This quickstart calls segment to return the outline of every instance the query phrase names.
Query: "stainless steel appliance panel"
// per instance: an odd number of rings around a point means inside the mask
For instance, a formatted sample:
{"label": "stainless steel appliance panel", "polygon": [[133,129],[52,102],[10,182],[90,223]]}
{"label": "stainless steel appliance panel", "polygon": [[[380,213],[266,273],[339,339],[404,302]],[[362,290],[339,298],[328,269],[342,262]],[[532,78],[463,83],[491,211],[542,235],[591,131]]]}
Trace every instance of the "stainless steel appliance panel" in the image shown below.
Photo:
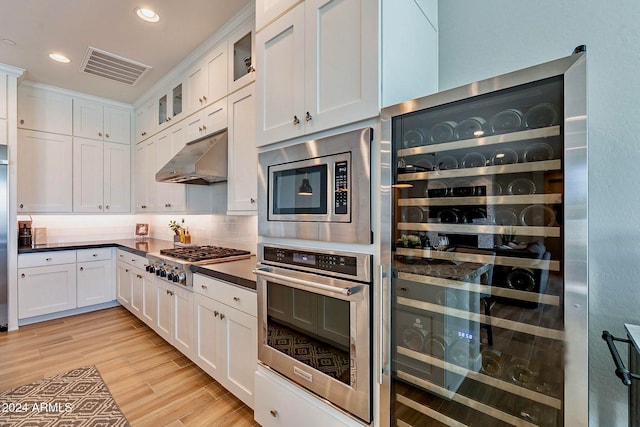
{"label": "stainless steel appliance panel", "polygon": [[[370,148],[373,130],[366,128],[265,152],[259,153],[259,181],[258,198],[259,208],[258,231],[261,236],[353,243],[372,243],[371,220],[371,191]],[[299,190],[303,189],[315,188],[315,192]]]}
{"label": "stainless steel appliance panel", "polygon": [[[588,425],[587,376],[588,334],[587,219],[586,54],[578,53],[562,59],[383,109],[381,143],[390,145],[389,155],[383,155],[381,169],[383,186],[381,219],[388,218],[381,237],[380,281],[381,285],[380,343],[381,426],[441,424],[448,425]],[[466,320],[471,328],[459,326]]]}
{"label": "stainless steel appliance panel", "polygon": [[8,323],[8,301],[7,291],[8,283],[8,275],[7,266],[8,256],[7,247],[8,243],[7,239],[8,225],[8,202],[7,179],[7,146],[1,144],[0,149],[0,330],[5,330]]}

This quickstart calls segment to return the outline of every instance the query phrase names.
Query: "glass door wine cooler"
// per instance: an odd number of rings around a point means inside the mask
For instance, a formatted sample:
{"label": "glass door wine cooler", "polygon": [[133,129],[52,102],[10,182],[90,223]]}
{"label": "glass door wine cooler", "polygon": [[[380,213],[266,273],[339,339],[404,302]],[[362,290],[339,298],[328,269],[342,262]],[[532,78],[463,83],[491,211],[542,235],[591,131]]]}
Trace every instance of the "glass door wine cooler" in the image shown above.
{"label": "glass door wine cooler", "polygon": [[390,401],[382,416],[392,426],[571,426],[587,424],[587,267],[586,262],[587,208],[585,53],[577,53],[569,57],[388,108],[383,113],[383,151],[390,154],[383,161],[383,211],[388,207],[389,227],[383,234],[382,261],[389,271],[383,285],[383,320],[387,338],[383,340],[382,389]]}

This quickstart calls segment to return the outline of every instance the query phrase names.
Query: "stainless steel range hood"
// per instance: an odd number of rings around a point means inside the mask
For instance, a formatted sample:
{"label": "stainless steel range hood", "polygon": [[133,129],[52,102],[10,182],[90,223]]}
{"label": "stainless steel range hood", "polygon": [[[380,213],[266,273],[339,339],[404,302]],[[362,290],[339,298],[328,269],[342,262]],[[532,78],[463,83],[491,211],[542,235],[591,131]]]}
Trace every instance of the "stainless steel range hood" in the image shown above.
{"label": "stainless steel range hood", "polygon": [[206,185],[227,180],[227,153],[228,137],[227,128],[218,132],[190,142],[156,173],[155,178],[157,182],[167,182]]}

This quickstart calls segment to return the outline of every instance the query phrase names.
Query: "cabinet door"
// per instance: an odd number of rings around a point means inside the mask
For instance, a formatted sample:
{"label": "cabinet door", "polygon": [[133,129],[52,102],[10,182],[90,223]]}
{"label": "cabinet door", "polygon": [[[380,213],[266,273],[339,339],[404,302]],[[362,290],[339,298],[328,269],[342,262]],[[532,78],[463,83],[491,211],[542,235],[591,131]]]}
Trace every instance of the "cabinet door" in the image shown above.
{"label": "cabinet door", "polygon": [[67,135],[71,135],[73,130],[72,122],[73,110],[72,106],[73,102],[71,96],[65,95],[50,91],[21,85],[18,91],[18,127],[20,128]]}
{"label": "cabinet door", "polygon": [[[228,127],[228,102],[227,98],[223,98],[205,108],[202,113],[202,118],[203,134],[210,134]],[[191,141],[188,140],[184,142]]]}
{"label": "cabinet door", "polygon": [[27,268],[18,270],[18,317],[22,319],[71,309],[76,308],[76,264],[63,264],[59,265]]}
{"label": "cabinet door", "polygon": [[228,175],[227,209],[231,212],[246,211],[254,214],[257,210],[257,149],[255,145],[255,84],[250,85],[236,92],[228,97],[229,114]]}
{"label": "cabinet door", "polygon": [[116,270],[117,298],[118,302],[130,310],[132,289],[131,276],[131,267],[124,263],[118,262],[116,266]]}
{"label": "cabinet door", "polygon": [[377,3],[365,0],[311,0],[305,2],[305,109],[303,113],[307,133],[318,131],[372,117],[377,116],[379,112],[378,99],[379,88],[378,81],[378,25],[371,25],[378,22]]}
{"label": "cabinet door", "polygon": [[136,111],[136,134],[135,141],[140,142],[144,140],[152,135],[155,128],[152,124],[154,117],[155,104],[151,102],[142,107]]}
{"label": "cabinet door", "polygon": [[131,112],[127,109],[109,106],[105,106],[103,120],[104,120],[103,129],[104,140],[115,143],[130,144],[131,139],[130,135],[131,131]]}
{"label": "cabinet door", "polygon": [[174,328],[175,317],[174,294],[169,284],[159,281],[156,282],[157,300],[157,316],[154,330],[167,342],[172,343],[172,338],[174,333],[173,326]]}
{"label": "cabinet door", "polygon": [[104,212],[109,213],[123,213],[130,212],[131,199],[130,188],[131,183],[130,176],[130,159],[131,153],[129,145],[105,142],[103,149],[104,159],[103,166],[104,178],[103,182],[104,194],[103,200]]}
{"label": "cabinet door", "polygon": [[223,329],[221,347],[225,349],[224,358],[224,374],[219,381],[230,391],[250,407],[254,408],[254,370],[257,365],[257,318],[225,305],[221,305],[219,320]]}
{"label": "cabinet door", "polygon": [[[156,170],[159,170],[166,165],[181,148],[184,144],[184,139],[185,129],[181,123],[173,126],[160,134],[156,144]],[[184,211],[185,207],[185,185],[177,183],[156,182],[157,190],[157,203],[159,211],[164,212]]]}
{"label": "cabinet door", "polygon": [[101,140],[103,139],[103,119],[104,109],[103,104],[99,102],[75,98],[73,105],[73,132],[74,136]]}
{"label": "cabinet door", "polygon": [[242,24],[229,36],[228,41],[229,56],[228,61],[228,93],[232,93],[248,84],[252,83],[255,79],[255,61],[254,48],[255,44],[254,23],[254,19],[249,19]]}
{"label": "cabinet door", "polygon": [[153,275],[143,273],[143,278],[142,283],[143,291],[142,316],[142,320],[148,325],[153,328],[157,318],[157,310],[158,306],[157,301],[157,293]]}
{"label": "cabinet door", "polygon": [[260,31],[264,27],[295,4],[301,0],[256,0],[256,31]]}
{"label": "cabinet door", "polygon": [[144,158],[140,160],[142,168],[136,171],[137,176],[139,176],[140,181],[139,185],[143,187],[143,196],[144,194],[143,205],[141,202],[141,212],[154,212],[157,210],[158,202],[157,196],[158,192],[158,184],[155,180],[155,175],[157,171],[156,167],[157,163],[156,158],[157,143],[156,138],[143,142],[144,146],[139,151],[137,150],[136,155],[140,154]]}
{"label": "cabinet door", "polygon": [[138,213],[142,213],[149,212],[148,206],[147,183],[146,169],[147,153],[146,155],[147,147],[146,143],[139,143],[136,147],[134,163],[135,165],[135,211]]}
{"label": "cabinet door", "polygon": [[195,297],[194,319],[195,333],[195,360],[198,366],[214,378],[219,378],[218,372],[220,356],[220,352],[225,350],[220,348],[220,344],[222,340],[219,336],[222,330],[218,325],[220,310],[220,304],[212,299],[198,294]]}
{"label": "cabinet door", "polygon": [[72,140],[70,136],[23,130],[18,131],[18,165],[17,177],[18,195],[17,199],[18,207],[18,213],[56,213],[71,212],[73,195],[72,188],[72,177],[73,173],[72,164]]}
{"label": "cabinet door", "polygon": [[77,270],[77,307],[83,307],[110,301],[114,300],[111,260],[104,260],[102,261],[84,262],[76,264]]}
{"label": "cabinet door", "polygon": [[175,311],[175,319],[173,339],[173,345],[191,360],[194,352],[193,303],[194,299],[193,292],[180,288],[176,286],[172,286]]}
{"label": "cabinet door", "polygon": [[304,131],[304,58],[305,54],[304,33],[304,4],[301,4],[256,35],[256,61],[260,69],[256,76],[256,107],[257,145],[260,146],[301,135]]}
{"label": "cabinet door", "polygon": [[205,60],[203,66],[206,71],[206,91],[203,95],[203,107],[220,99],[226,96],[228,92],[227,77],[228,47],[225,41],[212,50]]}
{"label": "cabinet door", "polygon": [[[0,73],[0,119],[7,119],[7,73]],[[5,136],[4,132],[2,135]]]}
{"label": "cabinet door", "polygon": [[102,212],[104,208],[103,204],[104,196],[104,171],[103,142],[84,138],[74,138],[73,145],[73,174],[74,178],[73,189],[73,208],[74,212]]}
{"label": "cabinet door", "polygon": [[143,308],[144,276],[142,271],[135,269],[130,270],[131,280],[131,300],[130,309],[138,318],[143,319]]}

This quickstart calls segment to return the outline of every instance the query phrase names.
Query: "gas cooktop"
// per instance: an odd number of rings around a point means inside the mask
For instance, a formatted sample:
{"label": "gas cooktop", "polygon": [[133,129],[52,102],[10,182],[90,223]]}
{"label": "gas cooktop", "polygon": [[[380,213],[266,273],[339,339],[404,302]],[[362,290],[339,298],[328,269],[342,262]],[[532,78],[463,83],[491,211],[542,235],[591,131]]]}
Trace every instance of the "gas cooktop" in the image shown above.
{"label": "gas cooktop", "polygon": [[161,255],[172,257],[191,263],[207,261],[224,260],[222,259],[233,257],[234,259],[247,258],[252,254],[248,251],[216,246],[190,246],[186,247],[179,247],[159,250]]}

